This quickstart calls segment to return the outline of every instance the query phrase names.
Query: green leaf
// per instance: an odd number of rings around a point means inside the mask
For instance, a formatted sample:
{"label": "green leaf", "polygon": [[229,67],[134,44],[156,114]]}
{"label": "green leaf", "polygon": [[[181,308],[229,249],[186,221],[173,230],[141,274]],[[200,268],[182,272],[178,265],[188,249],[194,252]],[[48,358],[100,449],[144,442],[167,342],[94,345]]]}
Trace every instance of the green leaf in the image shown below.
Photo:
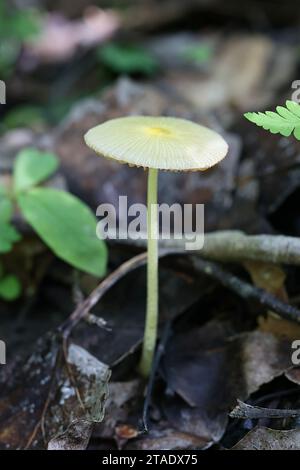
{"label": "green leaf", "polygon": [[97,222],[96,218],[88,207],[76,197],[66,192],[47,188],[33,188],[27,192],[18,194],[17,198],[19,205],[26,220],[36,231],[42,239],[53,251],[56,255],[73,266],[87,272],[100,277],[104,275],[106,270],[107,256],[107,251],[105,243],[97,238],[96,233],[96,228]]}
{"label": "green leaf", "polygon": [[47,152],[43,152],[33,148],[28,148],[21,150],[17,156],[14,168],[14,185],[15,191],[23,191],[35,185],[40,183],[56,171],[58,164],[58,159],[54,154]]}
{"label": "green leaf", "polygon": [[17,299],[20,295],[21,293],[21,285],[18,279],[13,275],[8,275],[0,279],[0,297],[7,301],[13,301]]}
{"label": "green leaf", "polygon": [[22,6],[22,8],[17,8],[6,0],[5,1],[1,0],[0,3],[0,74],[2,79],[5,79],[9,78],[15,67],[17,59],[24,41],[29,41],[37,40],[39,31],[41,31],[41,16],[36,9],[29,9]]}
{"label": "green leaf", "polygon": [[117,73],[126,73],[124,74],[137,73],[152,74],[158,69],[158,62],[146,51],[138,47],[129,45],[125,46],[114,44],[107,44],[99,49],[98,55],[103,63]]}
{"label": "green leaf", "polygon": [[10,221],[11,218],[13,213],[13,206],[11,200],[7,198],[7,197],[0,194],[0,223],[6,222]]}
{"label": "green leaf", "polygon": [[209,63],[213,57],[213,48],[208,44],[196,44],[198,45],[193,45],[186,48],[183,54],[184,57],[188,60],[198,65],[201,65]]}
{"label": "green leaf", "polygon": [[4,268],[2,263],[0,260],[0,278],[3,276],[4,272]]}
{"label": "green leaf", "polygon": [[0,221],[0,253],[4,253],[9,252],[12,248],[13,244],[21,239],[21,237],[18,231],[9,223]]}
{"label": "green leaf", "polygon": [[13,205],[11,201],[7,196],[3,187],[1,185],[0,190],[0,253],[5,253],[10,251],[14,242],[20,240],[20,235],[10,222],[13,212]]}
{"label": "green leaf", "polygon": [[3,123],[7,129],[13,129],[21,127],[29,127],[31,128],[37,125],[42,125],[45,121],[43,114],[42,109],[36,106],[25,105],[19,106],[10,111],[4,116]]}
{"label": "green leaf", "polygon": [[274,134],[278,133],[286,137],[290,136],[293,132],[294,137],[298,140],[300,140],[300,105],[295,102],[291,101],[286,101],[286,107],[278,106],[277,105],[276,112],[269,111],[254,113],[245,113],[244,116],[250,121]]}

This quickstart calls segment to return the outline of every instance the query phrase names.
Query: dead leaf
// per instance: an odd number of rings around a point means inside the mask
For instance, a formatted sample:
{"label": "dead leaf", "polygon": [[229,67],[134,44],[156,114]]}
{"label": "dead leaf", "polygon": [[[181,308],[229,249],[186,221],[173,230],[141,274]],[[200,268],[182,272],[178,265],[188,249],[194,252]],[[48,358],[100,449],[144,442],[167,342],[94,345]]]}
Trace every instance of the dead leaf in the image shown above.
{"label": "dead leaf", "polygon": [[298,384],[296,385],[300,385],[300,369],[299,367],[295,367],[290,369],[285,373],[286,378],[292,382]]}
{"label": "dead leaf", "polygon": [[199,437],[187,434],[183,432],[177,431],[173,429],[168,429],[161,431],[153,431],[145,437],[140,439],[136,439],[134,442],[130,442],[126,448],[132,450],[146,450],[150,451],[161,450],[179,450],[198,449],[202,449],[207,446],[207,442]]}
{"label": "dead leaf", "polygon": [[250,274],[253,282],[256,286],[263,289],[272,294],[277,296],[280,300],[284,301],[288,301],[288,297],[286,291],[284,287],[286,277],[285,273],[281,267],[270,263],[265,263],[257,261],[248,261],[244,262],[244,266]]}
{"label": "dead leaf", "polygon": [[285,319],[283,319],[274,314],[269,314],[265,317],[259,317],[258,321],[259,325],[259,330],[266,333],[271,333],[279,337],[285,338],[289,338],[291,341],[300,338],[300,325],[295,322],[290,321]]}
{"label": "dead leaf", "polygon": [[[91,428],[94,423],[101,422],[104,416],[104,408],[108,394],[108,383],[110,376],[110,371],[107,365],[101,362],[82,348],[74,344],[70,344],[68,352],[68,370],[65,370],[62,376],[57,383],[58,389],[53,401],[49,404],[49,408],[44,420],[45,436],[47,441],[47,436],[64,434],[71,424],[82,421],[85,430],[87,426],[86,423],[89,422]],[[74,432],[79,427],[71,428],[71,434],[74,438]]]}
{"label": "dead leaf", "polygon": [[[1,376],[0,409],[0,448],[4,449],[45,448],[48,442],[54,437],[65,432],[72,423],[82,420],[92,423],[103,419],[104,405],[107,395],[107,384],[110,374],[108,367],[96,359],[83,349],[71,343],[69,348],[67,368],[61,350],[61,339],[59,335],[54,333],[48,333],[37,341],[33,353],[25,359],[20,358],[14,365],[5,368]],[[83,434],[83,442],[87,441]]]}
{"label": "dead leaf", "polygon": [[291,358],[289,342],[282,341],[270,334],[257,331],[238,335],[231,337],[226,334],[226,328],[222,324],[212,321],[204,326],[185,333],[179,333],[172,338],[167,348],[163,364],[163,368],[169,391],[175,392],[186,402],[186,406],[175,397],[166,397],[164,404],[165,413],[172,424],[176,428],[199,436],[212,444],[220,440],[226,428],[228,413],[235,404],[237,398],[244,400],[264,384],[269,382],[286,371],[291,365]]}
{"label": "dead leaf", "polygon": [[104,439],[112,439],[115,437],[116,429],[118,423],[126,423],[129,415],[130,410],[129,403],[141,393],[140,388],[142,383],[138,380],[135,380],[127,382],[113,382],[109,384],[109,392],[106,407],[106,411],[104,419],[101,423],[95,425],[93,433],[93,438]]}
{"label": "dead leaf", "polygon": [[47,450],[83,450],[87,448],[92,432],[91,422],[89,421],[80,420],[69,425],[69,426],[65,432],[53,438],[49,441]]}
{"label": "dead leaf", "polygon": [[[256,286],[276,296],[281,300],[289,304],[289,300],[287,292],[285,288],[285,283],[286,275],[284,271],[280,266],[273,264],[254,261],[248,261],[243,263],[245,267],[250,274],[253,282]],[[259,317],[258,321],[260,330],[267,333],[268,332],[280,337],[292,339],[298,338],[300,334],[300,326],[294,322],[284,319],[280,317],[272,311],[268,311],[266,316]]]}
{"label": "dead leaf", "polygon": [[192,407],[186,404],[180,397],[174,396],[172,397],[168,396],[163,399],[162,405],[164,412],[168,421],[173,428],[184,433],[189,436],[193,436],[199,438],[198,447],[203,450],[209,448],[215,443],[220,441],[225,431],[227,424],[227,412],[223,412],[218,409],[214,410],[197,407]]}
{"label": "dead leaf", "polygon": [[129,440],[135,438],[139,435],[139,431],[136,427],[128,425],[129,424],[123,424],[116,426],[115,430],[117,438],[120,439]]}
{"label": "dead leaf", "polygon": [[24,360],[21,359],[10,367],[1,368],[0,389],[0,448],[5,449],[21,449],[26,447],[30,441],[36,426],[41,421],[45,403],[49,395],[49,391],[60,343],[58,336],[52,334],[48,334],[37,342],[34,352]]}
{"label": "dead leaf", "polygon": [[300,450],[300,429],[286,430],[276,430],[264,427],[257,427],[252,430],[230,450]]}

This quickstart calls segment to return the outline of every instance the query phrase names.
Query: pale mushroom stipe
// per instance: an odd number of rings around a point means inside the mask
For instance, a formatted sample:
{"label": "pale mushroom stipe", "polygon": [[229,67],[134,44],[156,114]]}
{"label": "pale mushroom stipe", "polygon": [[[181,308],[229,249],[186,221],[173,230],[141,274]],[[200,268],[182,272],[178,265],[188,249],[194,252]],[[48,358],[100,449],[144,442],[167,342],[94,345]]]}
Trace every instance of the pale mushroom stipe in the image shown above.
{"label": "pale mushroom stipe", "polygon": [[145,329],[142,355],[139,369],[142,375],[146,377],[150,374],[157,338],[158,316],[158,237],[157,188],[158,170],[177,171],[203,171],[215,165],[225,157],[228,151],[228,146],[222,136],[210,129],[187,120],[169,117],[133,116],[110,120],[91,129],[84,136],[86,144],[98,154],[132,166],[148,168],[147,219],[148,248],[147,277],[147,303]]}

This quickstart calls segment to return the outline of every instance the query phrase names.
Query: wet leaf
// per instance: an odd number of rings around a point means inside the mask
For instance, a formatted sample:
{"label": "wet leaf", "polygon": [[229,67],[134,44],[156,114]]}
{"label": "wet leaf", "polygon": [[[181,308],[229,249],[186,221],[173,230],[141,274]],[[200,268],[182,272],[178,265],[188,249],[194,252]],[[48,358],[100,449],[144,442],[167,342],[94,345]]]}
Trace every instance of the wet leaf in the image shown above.
{"label": "wet leaf", "polygon": [[51,439],[48,445],[47,450],[84,450],[88,445],[91,435],[92,431],[92,427],[89,421],[80,420],[75,422],[71,424],[65,432]]}
{"label": "wet leaf", "polygon": [[110,376],[110,371],[107,366],[88,353],[87,351],[77,345],[71,344],[68,353],[68,363],[70,368],[58,383],[58,390],[54,400],[50,405],[49,412],[45,418],[45,425],[48,435],[53,434],[56,428],[56,436],[52,438],[49,444],[49,448],[57,447],[73,449],[76,448],[84,449],[87,445],[93,428],[93,424],[101,422],[104,416],[104,407],[108,394],[108,383]]}
{"label": "wet leaf", "polygon": [[286,430],[277,430],[271,429],[264,427],[256,427],[251,431],[240,441],[230,450],[300,450],[300,429]]}
{"label": "wet leaf", "polygon": [[189,450],[202,449],[206,447],[207,443],[204,439],[182,432],[171,429],[166,429],[164,430],[159,430],[150,432],[150,434],[144,438],[129,443],[126,449],[143,450],[155,451],[156,450]]}
{"label": "wet leaf", "polygon": [[211,444],[220,440],[226,428],[228,413],[236,403],[237,398],[244,400],[263,385],[286,371],[291,365],[290,343],[283,341],[268,333],[254,332],[230,336],[222,323],[210,322],[204,326],[185,333],[179,333],[171,339],[166,352],[163,366],[168,388],[181,397],[165,397],[165,412],[172,425],[178,429],[197,435]]}
{"label": "wet leaf", "polygon": [[127,382],[113,382],[109,383],[109,391],[106,406],[106,410],[104,419],[100,424],[96,424],[93,433],[93,438],[110,439],[114,439],[116,435],[116,431],[117,423],[126,423],[127,421],[130,410],[129,403],[139,395],[142,393],[141,384],[139,380],[134,380]]}
{"label": "wet leaf", "polygon": [[296,385],[300,385],[300,367],[295,367],[293,368],[292,368],[285,373],[285,376],[292,382],[298,384]]}
{"label": "wet leaf", "polygon": [[243,264],[250,274],[255,285],[277,296],[282,300],[287,301],[287,295],[284,289],[284,285],[286,277],[286,275],[282,268],[278,266],[273,264],[269,264],[255,261],[248,261]]}
{"label": "wet leaf", "polygon": [[56,335],[48,334],[37,342],[34,352],[29,356],[1,369],[0,382],[0,449],[21,449],[31,444],[31,438],[36,426],[41,420],[45,403],[49,395],[49,389],[56,360],[57,353],[60,346],[60,340]]}
{"label": "wet leaf", "polygon": [[64,360],[61,348],[61,339],[59,335],[53,333],[49,333],[37,341],[33,354],[24,359],[19,359],[17,363],[4,369],[0,377],[0,409],[1,413],[0,422],[0,448],[4,449],[45,448],[50,440],[56,438],[50,446],[66,446],[74,441],[74,436],[79,429],[86,430],[77,439],[77,447],[84,448],[86,444],[94,422],[103,420],[104,406],[107,396],[107,384],[110,376],[110,372],[107,366],[99,361],[82,348],[73,344],[69,346],[67,364]]}

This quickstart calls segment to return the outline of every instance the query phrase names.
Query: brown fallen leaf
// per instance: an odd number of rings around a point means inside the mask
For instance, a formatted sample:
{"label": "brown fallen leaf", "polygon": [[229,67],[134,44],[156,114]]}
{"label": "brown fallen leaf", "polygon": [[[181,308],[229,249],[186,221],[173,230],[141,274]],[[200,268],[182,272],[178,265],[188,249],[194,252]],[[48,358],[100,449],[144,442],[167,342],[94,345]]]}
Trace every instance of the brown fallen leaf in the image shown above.
{"label": "brown fallen leaf", "polygon": [[136,427],[126,424],[122,424],[117,426],[116,426],[115,430],[117,438],[120,439],[129,440],[135,438],[139,435],[139,431]]}
{"label": "brown fallen leaf", "polygon": [[252,430],[230,450],[300,450],[300,429],[284,430],[276,430],[264,427],[257,427]]}
{"label": "brown fallen leaf", "polygon": [[256,286],[261,288],[274,295],[275,295],[283,301],[288,302],[288,296],[284,286],[285,284],[286,275],[283,269],[279,266],[269,263],[265,263],[257,261],[252,261],[248,260],[250,261],[244,262],[244,266],[250,274],[253,282]]}
{"label": "brown fallen leaf", "polygon": [[36,427],[41,421],[45,404],[48,398],[52,380],[58,352],[61,344],[58,336],[52,334],[48,334],[37,342],[34,353],[25,359],[21,359],[16,363],[1,369],[0,384],[0,449],[22,449],[31,444],[31,437],[35,431]]}
{"label": "brown fallen leaf", "polygon": [[141,389],[142,383],[138,380],[133,380],[128,382],[111,382],[109,385],[109,392],[106,404],[106,411],[105,416],[102,422],[95,425],[93,433],[93,439],[114,439],[118,425],[118,423],[126,423],[130,412],[129,404],[131,400],[141,393]]}
{"label": "brown fallen leaf", "polygon": [[[256,286],[276,296],[281,300],[288,303],[289,301],[288,295],[285,286],[286,275],[283,269],[279,266],[274,264],[255,261],[248,261],[243,263],[245,267],[250,274],[253,282]],[[268,332],[280,337],[292,339],[297,339],[300,335],[300,325],[280,317],[272,311],[268,311],[266,316],[261,316],[258,320],[260,330],[267,333]]]}
{"label": "brown fallen leaf", "polygon": [[[81,446],[82,450],[87,445],[89,433],[87,422],[89,424],[91,433],[94,423],[102,422],[104,415],[104,408],[108,394],[108,383],[110,376],[110,371],[107,365],[101,362],[81,347],[70,343],[68,351],[68,368],[65,367],[64,375],[57,381],[58,389],[53,399],[45,416],[43,424],[44,430],[44,437],[46,441],[53,435],[55,436],[55,445],[58,446],[61,435],[62,443],[65,449],[69,438],[70,445],[74,445],[74,439],[80,428],[83,432],[79,434],[76,440],[77,447]],[[76,422],[78,426],[73,426]],[[82,439],[80,444],[80,435]]]}
{"label": "brown fallen leaf", "polygon": [[[32,354],[25,358],[20,358],[15,364],[5,368],[0,377],[0,449],[45,448],[50,440],[54,437],[64,433],[72,423],[83,420],[92,423],[103,419],[104,405],[107,395],[107,383],[110,376],[110,372],[107,366],[99,361],[82,348],[73,344],[69,346],[67,363],[62,353],[60,335],[53,333],[49,333],[39,339]],[[82,447],[86,439],[83,434]]]}
{"label": "brown fallen leaf", "polygon": [[285,374],[286,378],[292,382],[298,384],[296,385],[300,385],[300,367],[296,367],[289,369]]}
{"label": "brown fallen leaf", "polygon": [[167,348],[163,364],[163,369],[169,392],[173,391],[182,398],[165,396],[163,407],[166,415],[170,423],[177,429],[203,438],[211,445],[221,439],[227,425],[228,413],[234,406],[237,398],[244,400],[261,387],[286,371],[292,365],[289,342],[281,340],[271,334],[258,331],[236,335],[232,337],[226,333],[226,328],[223,324],[212,321],[204,326],[185,333],[179,333],[172,338]]}
{"label": "brown fallen leaf", "polygon": [[128,443],[125,449],[136,450],[179,450],[198,449],[202,449],[207,446],[207,442],[203,439],[199,437],[172,429],[166,429],[162,431],[153,431],[148,435],[141,439],[136,439],[135,441]]}
{"label": "brown fallen leaf", "polygon": [[83,450],[87,448],[92,432],[92,426],[90,421],[81,420],[70,424],[66,431],[59,435],[53,438],[49,441],[47,450]]}

